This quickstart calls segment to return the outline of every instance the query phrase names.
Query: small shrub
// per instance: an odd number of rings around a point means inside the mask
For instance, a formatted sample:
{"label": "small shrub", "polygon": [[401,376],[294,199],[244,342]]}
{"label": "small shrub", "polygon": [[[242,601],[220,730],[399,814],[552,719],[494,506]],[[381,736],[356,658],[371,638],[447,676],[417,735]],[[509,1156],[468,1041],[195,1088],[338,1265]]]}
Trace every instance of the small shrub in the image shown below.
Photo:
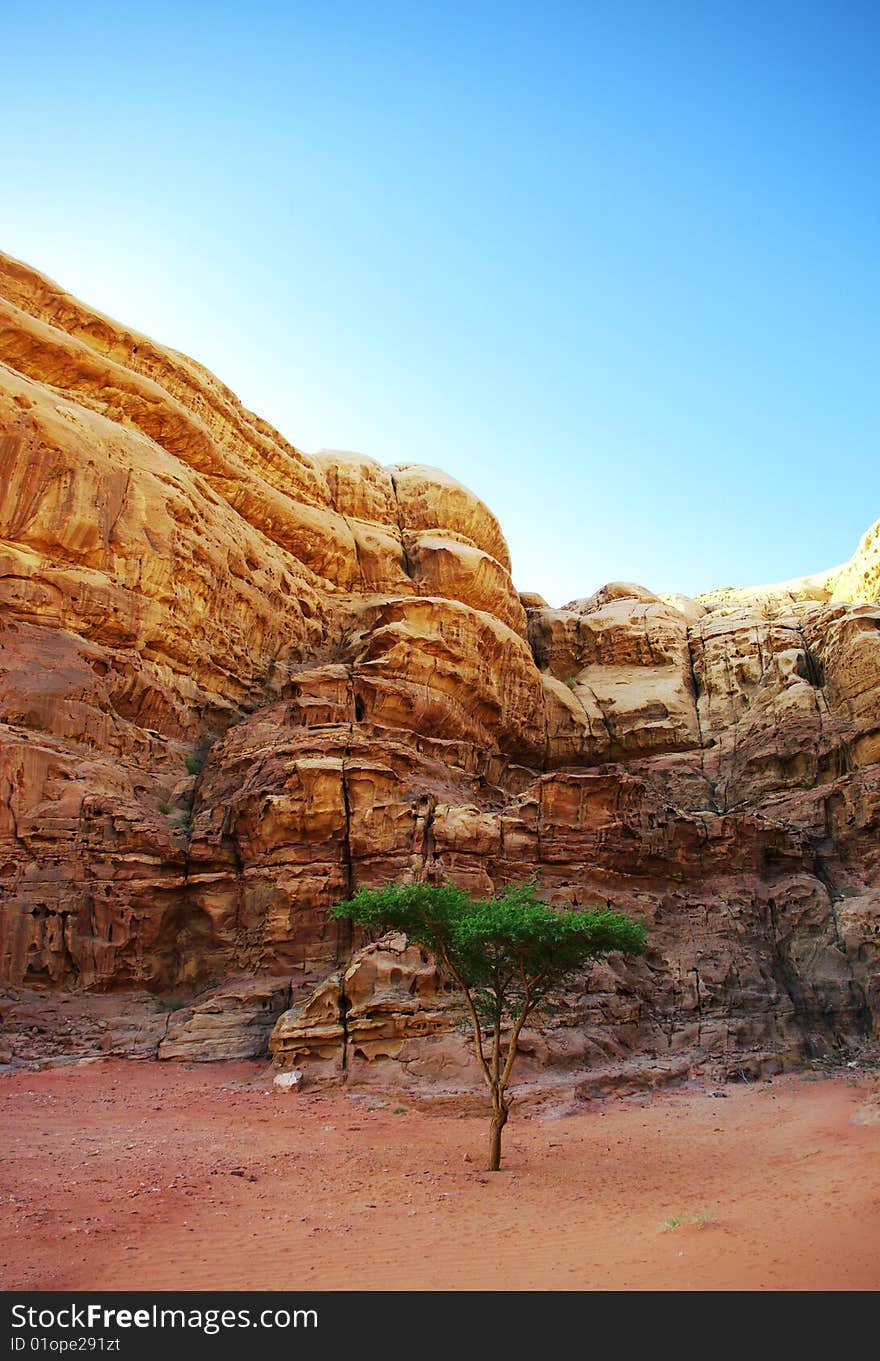
{"label": "small shrub", "polygon": [[703,1210],[693,1215],[679,1214],[670,1216],[663,1220],[661,1226],[661,1231],[666,1232],[689,1225],[701,1229],[711,1226],[716,1222],[714,1216],[710,1213]]}
{"label": "small shrub", "polygon": [[184,761],[185,766],[189,774],[194,775],[198,775],[202,770],[205,764],[206,757],[203,753],[202,755],[191,755],[186,757]]}

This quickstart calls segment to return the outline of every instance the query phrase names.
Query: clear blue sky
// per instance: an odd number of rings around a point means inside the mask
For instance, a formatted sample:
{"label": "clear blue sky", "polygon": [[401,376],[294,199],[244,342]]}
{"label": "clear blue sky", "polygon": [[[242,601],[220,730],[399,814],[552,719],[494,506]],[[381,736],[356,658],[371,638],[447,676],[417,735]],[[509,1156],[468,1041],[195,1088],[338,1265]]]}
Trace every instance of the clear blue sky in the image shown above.
{"label": "clear blue sky", "polygon": [[845,559],[880,510],[877,468],[880,352],[880,6],[870,3],[585,0],[579,4],[313,3],[45,3],[4,0],[2,25],[0,247],[42,269],[100,309],[200,359],[301,447],[359,449],[386,463],[418,461],[440,466],[476,490],[499,516],[512,550],[515,583],[558,604],[620,577],[683,592],[799,576]]}

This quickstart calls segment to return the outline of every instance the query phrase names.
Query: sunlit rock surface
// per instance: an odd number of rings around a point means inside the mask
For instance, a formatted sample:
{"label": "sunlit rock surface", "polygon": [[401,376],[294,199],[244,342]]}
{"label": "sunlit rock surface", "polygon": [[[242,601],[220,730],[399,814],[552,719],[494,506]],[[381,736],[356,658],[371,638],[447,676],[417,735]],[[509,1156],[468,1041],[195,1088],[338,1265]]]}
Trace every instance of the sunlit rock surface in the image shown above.
{"label": "sunlit rock surface", "polygon": [[613,583],[558,610],[514,589],[502,529],[484,504],[445,474],[416,464],[387,469],[363,455],[298,451],[197,363],[96,314],[28,267],[0,256],[0,964],[3,975],[1,1061],[114,1052],[203,1059],[267,1052],[282,1065],[353,1080],[457,1085],[471,1073],[454,1000],[432,963],[401,941],[368,944],[326,911],[359,884],[450,877],[480,894],[533,873],[556,905],[607,904],[645,918],[652,950],[641,962],[605,961],[569,990],[562,1009],[523,1039],[533,1068],[588,1073],[647,1055],[664,1071],[687,1072],[689,1063],[750,1072],[876,1035],[880,946],[880,525],[868,530],[849,564],[777,586],[662,598],[633,583]]}

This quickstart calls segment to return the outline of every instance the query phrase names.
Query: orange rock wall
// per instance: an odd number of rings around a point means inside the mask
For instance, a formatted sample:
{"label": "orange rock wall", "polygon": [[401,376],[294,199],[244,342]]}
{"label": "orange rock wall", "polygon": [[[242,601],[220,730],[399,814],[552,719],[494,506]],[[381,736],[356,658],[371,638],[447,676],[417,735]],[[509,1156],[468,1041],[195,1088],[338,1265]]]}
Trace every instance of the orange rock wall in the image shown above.
{"label": "orange rock wall", "polygon": [[[447,875],[481,893],[533,873],[558,905],[606,902],[646,918],[653,948],[645,962],[601,965],[571,993],[550,1054],[587,1067],[600,1055],[798,1053],[872,1037],[879,1008],[880,614],[875,526],[843,569],[786,586],[686,600],[620,582],[558,610],[513,590],[507,546],[490,510],[445,474],[415,465],[387,469],[360,455],[302,454],[196,363],[96,314],[32,270],[0,255],[0,968],[7,987],[0,1009],[23,1054],[63,1047],[54,1022],[42,1032],[33,997],[132,995],[156,1020],[137,1031],[172,1057],[207,1057],[262,1044],[281,1007],[300,996],[279,1053],[307,1054],[309,1016],[315,1020],[315,1050],[354,1042],[341,1025],[338,1003],[350,970],[362,1063],[405,1061],[414,1073],[433,1044],[443,1068],[447,1005],[421,963],[376,963],[326,910],[359,883]],[[107,1044],[131,1049],[131,1025]],[[160,1001],[171,996],[179,1014],[161,1019]]]}

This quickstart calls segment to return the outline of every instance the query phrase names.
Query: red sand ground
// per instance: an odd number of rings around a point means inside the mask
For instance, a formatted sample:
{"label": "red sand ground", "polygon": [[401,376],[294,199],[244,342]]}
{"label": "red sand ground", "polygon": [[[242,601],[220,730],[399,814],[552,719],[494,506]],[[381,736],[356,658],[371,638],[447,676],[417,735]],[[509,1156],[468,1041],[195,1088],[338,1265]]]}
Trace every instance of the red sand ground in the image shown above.
{"label": "red sand ground", "polygon": [[200,1066],[112,1061],[0,1078],[0,1194],[5,1210],[0,1227],[0,1282],[5,1289],[161,1289],[851,1290],[880,1288],[880,1130],[877,1080],[794,1076],[724,1088],[723,1100],[707,1087],[597,1103],[578,1114],[515,1112],[505,1134],[505,1171],[485,1174],[486,1119],[355,1102],[341,1092],[276,1095],[263,1067],[247,1063]]}

